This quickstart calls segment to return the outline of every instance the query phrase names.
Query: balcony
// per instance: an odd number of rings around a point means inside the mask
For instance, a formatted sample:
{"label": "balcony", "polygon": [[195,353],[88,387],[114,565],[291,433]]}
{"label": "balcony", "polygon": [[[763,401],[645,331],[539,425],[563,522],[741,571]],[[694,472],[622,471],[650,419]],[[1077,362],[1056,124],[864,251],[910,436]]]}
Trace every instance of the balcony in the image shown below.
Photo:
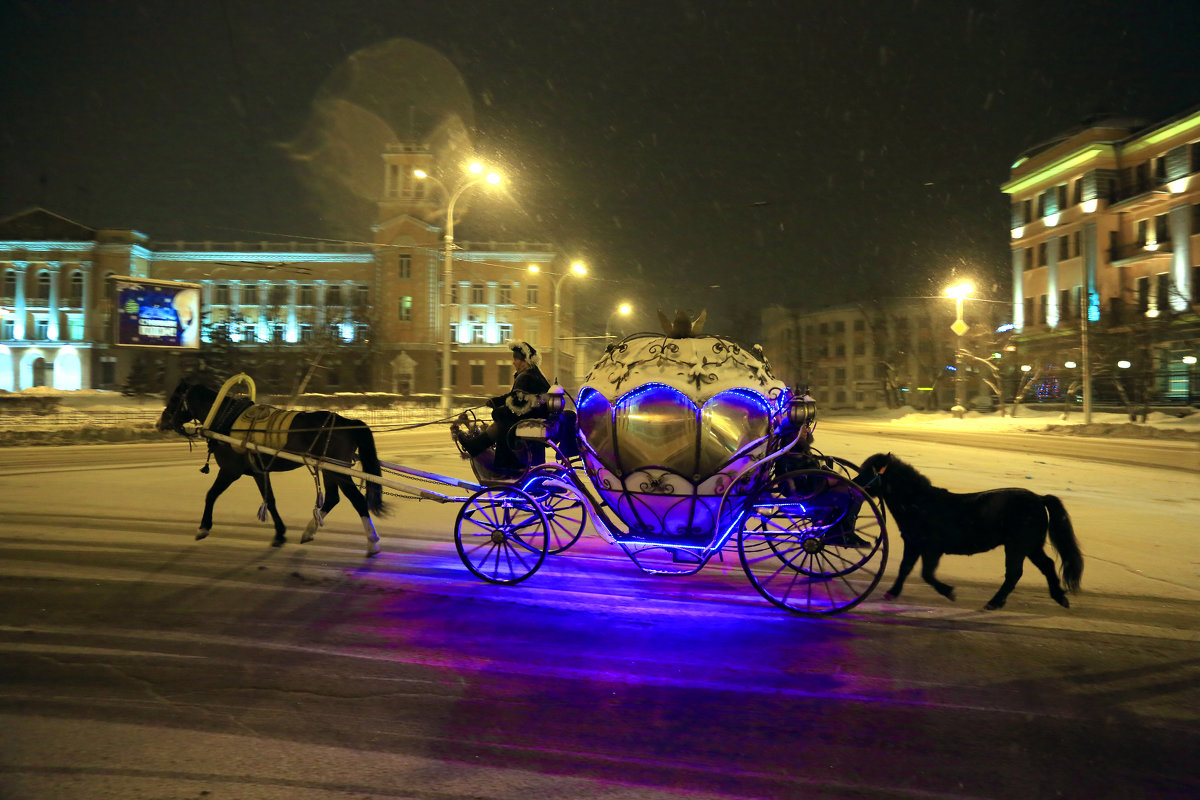
{"label": "balcony", "polygon": [[1146,245],[1142,243],[1121,244],[1109,249],[1108,253],[1111,264],[1116,267],[1126,266],[1161,257],[1169,257],[1173,251],[1172,242],[1166,241],[1151,246],[1155,249],[1147,249]]}

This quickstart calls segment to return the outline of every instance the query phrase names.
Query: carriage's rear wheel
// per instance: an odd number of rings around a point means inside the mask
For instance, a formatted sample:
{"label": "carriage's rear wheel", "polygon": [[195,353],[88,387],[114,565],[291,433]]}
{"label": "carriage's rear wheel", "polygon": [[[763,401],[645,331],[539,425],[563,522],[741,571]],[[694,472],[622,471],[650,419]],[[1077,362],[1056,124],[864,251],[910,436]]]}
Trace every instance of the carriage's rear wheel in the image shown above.
{"label": "carriage's rear wheel", "polygon": [[565,480],[551,473],[536,473],[528,477],[523,487],[526,492],[537,501],[545,513],[549,525],[550,537],[548,553],[552,555],[564,552],[580,538],[586,524],[587,512],[583,501]]}
{"label": "carriage's rear wheel", "polygon": [[462,561],[473,574],[486,581],[499,584],[515,584],[531,576],[543,564],[550,539],[547,517],[536,500],[526,493],[513,487],[497,486],[483,489],[471,496],[458,512],[455,529],[455,544]]}
{"label": "carriage's rear wheel", "polygon": [[739,535],[738,545],[741,564],[752,584],[770,602],[789,611],[808,614],[834,614],[851,608],[867,597],[880,581],[887,561],[887,542],[884,518],[865,491],[844,476],[828,470],[800,470],[775,477],[751,497]]}

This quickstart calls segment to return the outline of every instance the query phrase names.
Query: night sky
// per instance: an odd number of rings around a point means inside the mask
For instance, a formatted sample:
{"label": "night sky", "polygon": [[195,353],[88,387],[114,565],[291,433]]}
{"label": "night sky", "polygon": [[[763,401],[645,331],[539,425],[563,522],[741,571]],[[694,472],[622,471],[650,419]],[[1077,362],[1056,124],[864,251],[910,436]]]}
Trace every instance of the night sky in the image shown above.
{"label": "night sky", "polygon": [[[297,158],[338,146],[373,176],[380,167],[377,141],[405,133],[451,108],[472,124],[476,149],[504,168],[512,196],[473,200],[457,237],[551,241],[592,266],[589,297],[600,308],[631,298],[651,327],[654,307],[709,309],[712,325],[749,336],[759,305],[778,302],[816,307],[882,294],[935,295],[952,272],[968,274],[1001,298],[1007,290],[1008,200],[999,190],[1018,154],[1102,112],[1157,121],[1200,104],[1200,4],[1193,2],[900,2],[844,0],[513,2],[370,0],[14,2],[0,1],[0,216],[38,204],[93,227],[137,228],[155,239],[367,238],[364,206],[342,190],[321,192]],[[342,109],[341,126],[313,137],[318,97]],[[344,63],[360,52],[351,81]]]}

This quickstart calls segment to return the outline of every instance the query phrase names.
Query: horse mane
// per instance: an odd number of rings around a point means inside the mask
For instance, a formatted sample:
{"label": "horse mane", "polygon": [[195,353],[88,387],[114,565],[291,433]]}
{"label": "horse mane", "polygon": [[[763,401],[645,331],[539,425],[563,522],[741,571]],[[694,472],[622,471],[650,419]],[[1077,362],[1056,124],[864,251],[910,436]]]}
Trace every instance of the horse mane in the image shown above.
{"label": "horse mane", "polygon": [[881,465],[875,467],[876,471],[885,468],[884,478],[890,489],[907,495],[930,491],[935,488],[930,480],[911,465],[890,453],[874,456],[867,461],[875,461],[877,458]]}

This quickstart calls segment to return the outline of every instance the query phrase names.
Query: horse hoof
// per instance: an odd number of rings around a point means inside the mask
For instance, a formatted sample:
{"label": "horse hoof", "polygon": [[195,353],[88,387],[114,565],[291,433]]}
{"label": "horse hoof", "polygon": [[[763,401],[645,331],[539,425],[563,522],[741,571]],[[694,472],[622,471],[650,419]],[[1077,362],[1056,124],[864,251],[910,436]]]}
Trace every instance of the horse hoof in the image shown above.
{"label": "horse hoof", "polygon": [[315,538],[314,534],[307,531],[301,537],[300,543],[307,543],[311,541]]}
{"label": "horse hoof", "polygon": [[1058,604],[1065,608],[1069,608],[1070,606],[1069,600],[1065,596],[1054,598]]}
{"label": "horse hoof", "polygon": [[890,591],[886,591],[883,596],[884,599],[890,601],[895,599],[898,595]]}
{"label": "horse hoof", "polygon": [[998,603],[994,602],[988,602],[983,608],[983,610],[988,611],[998,610],[1002,608],[1004,604],[1002,603]]}
{"label": "horse hoof", "polygon": [[195,536],[196,542],[205,538],[210,534],[210,530],[201,528],[197,532]]}
{"label": "horse hoof", "polygon": [[282,547],[286,542],[286,537],[281,536],[274,538],[271,544],[272,547]]}
{"label": "horse hoof", "polygon": [[382,551],[377,543],[370,543],[366,552],[366,557],[371,558],[376,556],[382,552]]}

